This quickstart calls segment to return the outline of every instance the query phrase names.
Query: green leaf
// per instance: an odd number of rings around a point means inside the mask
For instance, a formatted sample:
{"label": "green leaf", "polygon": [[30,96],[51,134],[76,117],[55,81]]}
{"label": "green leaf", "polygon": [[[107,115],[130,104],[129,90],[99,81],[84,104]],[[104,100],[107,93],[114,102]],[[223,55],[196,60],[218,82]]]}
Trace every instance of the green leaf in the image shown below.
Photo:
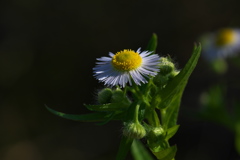
{"label": "green leaf", "polygon": [[153,51],[153,54],[156,50],[157,46],[157,36],[154,32],[146,48],[146,50],[151,51]]}
{"label": "green leaf", "polygon": [[149,152],[142,143],[138,140],[134,140],[131,148],[131,152],[134,159],[135,160],[154,160],[154,159]]}
{"label": "green leaf", "polygon": [[[151,51],[152,53],[149,55],[155,54],[158,42],[157,41],[157,36],[154,32],[152,35],[152,36],[149,41],[147,46],[145,50],[147,51]],[[139,87],[141,91],[146,89],[149,83],[145,83],[147,84],[144,84],[140,86]],[[150,78],[149,82],[152,81]]]}
{"label": "green leaf", "polygon": [[167,111],[164,112],[166,113],[163,117],[162,122],[163,120],[163,128],[166,129],[170,128],[176,125],[177,123],[178,114],[181,101],[182,94],[180,94],[176,95],[169,104],[169,107],[165,108],[167,109],[162,109]]}
{"label": "green leaf", "polygon": [[193,53],[191,57],[185,66],[177,76],[172,79],[173,80],[169,82],[164,89],[159,92],[156,98],[156,100],[160,101],[160,103],[158,106],[159,109],[163,111],[161,112],[164,113],[163,118],[165,129],[173,127],[176,123],[180,104],[182,95],[189,78],[195,67],[198,61],[200,55],[201,47],[200,45],[198,46],[195,45],[194,48]]}
{"label": "green leaf", "polygon": [[132,138],[127,137],[123,136],[121,140],[118,152],[116,158],[116,160],[125,160],[125,159],[127,155],[129,150],[130,150],[133,140]]}
{"label": "green leaf", "polygon": [[99,122],[107,120],[109,118],[109,114],[107,113],[94,113],[79,115],[72,114],[68,114],[61,112],[59,112],[50,108],[46,106],[47,110],[54,114],[63,118],[76,121],[89,122]]}
{"label": "green leaf", "polygon": [[161,96],[162,102],[160,106],[158,107],[162,108],[166,108],[172,100],[172,99],[176,97],[176,95],[182,94],[183,91],[187,83],[189,78],[195,67],[198,61],[199,55],[200,57],[201,46],[195,46],[194,49],[193,53],[191,57],[181,72],[171,81],[168,84],[163,90],[163,94]]}
{"label": "green leaf", "polygon": [[176,125],[172,127],[167,130],[167,135],[165,139],[168,140],[175,135],[178,130],[180,126],[181,125]]}
{"label": "green leaf", "polygon": [[105,111],[109,112],[108,111],[112,112],[113,111],[117,111],[122,110],[127,108],[126,105],[122,105],[115,103],[107,103],[109,104],[94,105],[85,105],[89,110],[94,111],[100,111],[107,112]]}
{"label": "green leaf", "polygon": [[173,160],[176,154],[177,150],[177,149],[176,145],[175,145],[171,147],[161,151],[157,152],[153,152],[153,153],[157,158],[159,160]]}

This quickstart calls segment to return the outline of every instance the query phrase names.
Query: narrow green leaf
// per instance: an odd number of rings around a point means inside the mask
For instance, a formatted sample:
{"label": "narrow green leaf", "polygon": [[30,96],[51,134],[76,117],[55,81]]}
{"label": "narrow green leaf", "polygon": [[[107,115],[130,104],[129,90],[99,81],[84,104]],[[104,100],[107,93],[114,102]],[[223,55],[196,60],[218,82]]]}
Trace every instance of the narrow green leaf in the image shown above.
{"label": "narrow green leaf", "polygon": [[178,130],[180,126],[181,125],[176,125],[172,127],[167,130],[167,135],[165,139],[168,140],[175,135]]}
{"label": "narrow green leaf", "polygon": [[165,113],[163,120],[164,125],[163,123],[165,129],[173,127],[176,123],[179,109],[182,95],[189,78],[195,67],[198,61],[199,56],[200,56],[201,47],[199,44],[198,48],[196,45],[194,48],[193,53],[191,57],[185,66],[179,74],[170,81],[167,85],[162,91],[158,93],[157,98],[161,99],[161,101],[158,107],[163,112]]}
{"label": "narrow green leaf", "polygon": [[159,160],[173,160],[176,154],[177,150],[177,149],[176,145],[175,145],[171,147],[161,151],[157,152],[153,152],[153,153],[157,158]]}
{"label": "narrow green leaf", "polygon": [[181,94],[177,94],[175,98],[174,96],[174,100],[173,98],[170,104],[169,102],[169,107],[166,108],[166,114],[163,118],[165,119],[162,119],[163,123],[163,127],[166,129],[170,128],[176,125],[178,116],[178,112],[179,112],[180,105],[182,94],[181,92]]}
{"label": "narrow green leaf", "polygon": [[146,48],[146,50],[155,52],[157,47],[157,36],[154,32]]}
{"label": "narrow green leaf", "polygon": [[195,67],[198,61],[199,56],[200,56],[201,47],[199,44],[198,48],[196,45],[194,48],[193,53],[191,57],[185,66],[177,76],[171,81],[168,84],[164,89],[162,92],[163,93],[161,96],[162,102],[160,106],[158,107],[163,108],[164,108],[168,106],[168,105],[176,94],[182,94],[183,91],[187,83],[189,78]]}
{"label": "narrow green leaf", "polygon": [[94,113],[79,115],[72,114],[68,114],[61,112],[59,112],[50,108],[46,106],[47,110],[54,114],[63,118],[76,121],[89,122],[98,122],[105,121],[107,118],[108,120],[109,114],[105,113]]}
{"label": "narrow green leaf", "polygon": [[107,103],[109,104],[94,105],[85,105],[89,110],[93,111],[108,112],[117,111],[122,110],[127,108],[126,105],[120,105],[116,103]]}
{"label": "narrow green leaf", "polygon": [[152,156],[142,143],[138,140],[134,140],[132,145],[131,148],[131,152],[134,159],[135,160],[154,160],[154,158]]}
{"label": "narrow green leaf", "polygon": [[129,150],[130,150],[133,140],[134,139],[130,138],[123,136],[121,140],[120,144],[116,158],[116,160],[125,160],[125,159],[127,155]]}
{"label": "narrow green leaf", "polygon": [[112,114],[109,114],[108,118],[107,118],[102,122],[96,124],[98,125],[104,125],[111,121],[111,119],[112,121],[115,115],[115,113],[110,113]]}

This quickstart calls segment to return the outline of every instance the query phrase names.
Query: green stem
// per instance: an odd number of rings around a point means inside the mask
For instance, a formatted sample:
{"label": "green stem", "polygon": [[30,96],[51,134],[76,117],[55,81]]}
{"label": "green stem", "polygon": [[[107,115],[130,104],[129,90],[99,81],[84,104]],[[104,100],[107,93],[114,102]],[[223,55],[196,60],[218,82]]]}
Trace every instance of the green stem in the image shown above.
{"label": "green stem", "polygon": [[138,104],[135,106],[134,116],[133,114],[133,120],[135,123],[139,123],[138,118],[138,113],[140,105],[140,103],[136,103]]}
{"label": "green stem", "polygon": [[167,124],[166,119],[166,109],[161,109],[160,112],[162,125],[164,129],[167,129],[167,125],[166,122]]}
{"label": "green stem", "polygon": [[154,127],[158,127],[161,126],[160,123],[159,118],[155,110],[156,109],[150,108],[149,108],[146,113],[146,117],[147,119],[149,124]]}
{"label": "green stem", "polygon": [[138,100],[144,102],[148,108],[149,106],[150,108],[150,103],[149,103],[147,98],[148,94],[144,95],[140,90],[138,86],[135,84],[133,84],[133,89],[129,90],[137,97]]}

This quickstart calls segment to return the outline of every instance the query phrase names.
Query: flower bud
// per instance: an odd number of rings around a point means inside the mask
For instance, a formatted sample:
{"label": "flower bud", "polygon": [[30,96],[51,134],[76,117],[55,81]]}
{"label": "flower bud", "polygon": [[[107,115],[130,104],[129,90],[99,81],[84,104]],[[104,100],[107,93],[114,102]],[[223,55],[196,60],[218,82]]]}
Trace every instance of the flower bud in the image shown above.
{"label": "flower bud", "polygon": [[147,138],[147,142],[149,147],[152,151],[157,152],[161,150],[161,148],[165,148],[166,146],[165,142],[164,144],[165,134],[163,133],[165,133],[162,127],[155,127],[157,128],[152,128],[148,133]]}
{"label": "flower bud", "polygon": [[164,86],[165,85],[168,83],[169,79],[168,75],[163,76],[163,75],[160,74],[156,76],[155,80],[156,84],[160,84]]}
{"label": "flower bud", "polygon": [[101,90],[98,94],[98,101],[101,105],[102,104],[110,103],[112,95],[113,94],[111,89],[109,88],[105,88]]}
{"label": "flower bud", "polygon": [[129,122],[131,123],[126,123],[123,130],[123,134],[128,137],[132,138],[139,139],[143,138],[146,134],[146,131],[144,127],[138,122]]}
{"label": "flower bud", "polygon": [[176,70],[175,67],[174,63],[171,62],[169,58],[162,57],[160,60],[160,62],[159,67],[160,71],[157,76],[155,76],[153,80],[156,85],[164,86],[171,80],[180,72]]}
{"label": "flower bud", "polygon": [[150,131],[152,135],[154,135],[156,137],[162,136],[164,132],[164,131],[162,127],[156,127],[154,128]]}
{"label": "flower bud", "polygon": [[124,96],[124,94],[122,90],[118,88],[112,92],[111,102],[118,102],[123,100]]}
{"label": "flower bud", "polygon": [[170,58],[161,57],[159,65],[160,73],[162,75],[166,75],[172,72],[175,68],[174,62],[173,64],[169,59]]}

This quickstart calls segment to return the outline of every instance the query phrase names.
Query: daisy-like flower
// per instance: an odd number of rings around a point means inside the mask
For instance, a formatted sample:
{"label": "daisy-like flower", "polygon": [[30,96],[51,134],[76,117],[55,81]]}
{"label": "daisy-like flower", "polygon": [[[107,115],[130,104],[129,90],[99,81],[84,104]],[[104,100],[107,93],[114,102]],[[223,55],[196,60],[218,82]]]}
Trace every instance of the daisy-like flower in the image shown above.
{"label": "daisy-like flower", "polygon": [[202,42],[203,55],[206,59],[211,61],[217,59],[221,58],[225,58],[236,54],[239,52],[240,52],[240,29],[236,29],[226,28],[224,29],[222,29],[217,32],[213,33],[210,33],[205,35],[201,38]]}
{"label": "daisy-like flower", "polygon": [[147,83],[147,79],[145,79],[151,77],[156,76],[159,71],[159,65],[157,65],[161,62],[159,61],[160,57],[156,54],[150,54],[153,52],[145,51],[141,52],[140,47],[136,52],[132,50],[128,49],[124,49],[123,51],[118,52],[115,54],[109,52],[109,57],[105,57],[97,58],[98,61],[96,67],[93,68],[94,72],[94,76],[100,81],[105,83],[104,84],[111,87],[114,86],[118,85],[121,87],[125,87],[128,82],[131,86],[132,84],[132,79],[136,85],[141,85],[141,83]]}

